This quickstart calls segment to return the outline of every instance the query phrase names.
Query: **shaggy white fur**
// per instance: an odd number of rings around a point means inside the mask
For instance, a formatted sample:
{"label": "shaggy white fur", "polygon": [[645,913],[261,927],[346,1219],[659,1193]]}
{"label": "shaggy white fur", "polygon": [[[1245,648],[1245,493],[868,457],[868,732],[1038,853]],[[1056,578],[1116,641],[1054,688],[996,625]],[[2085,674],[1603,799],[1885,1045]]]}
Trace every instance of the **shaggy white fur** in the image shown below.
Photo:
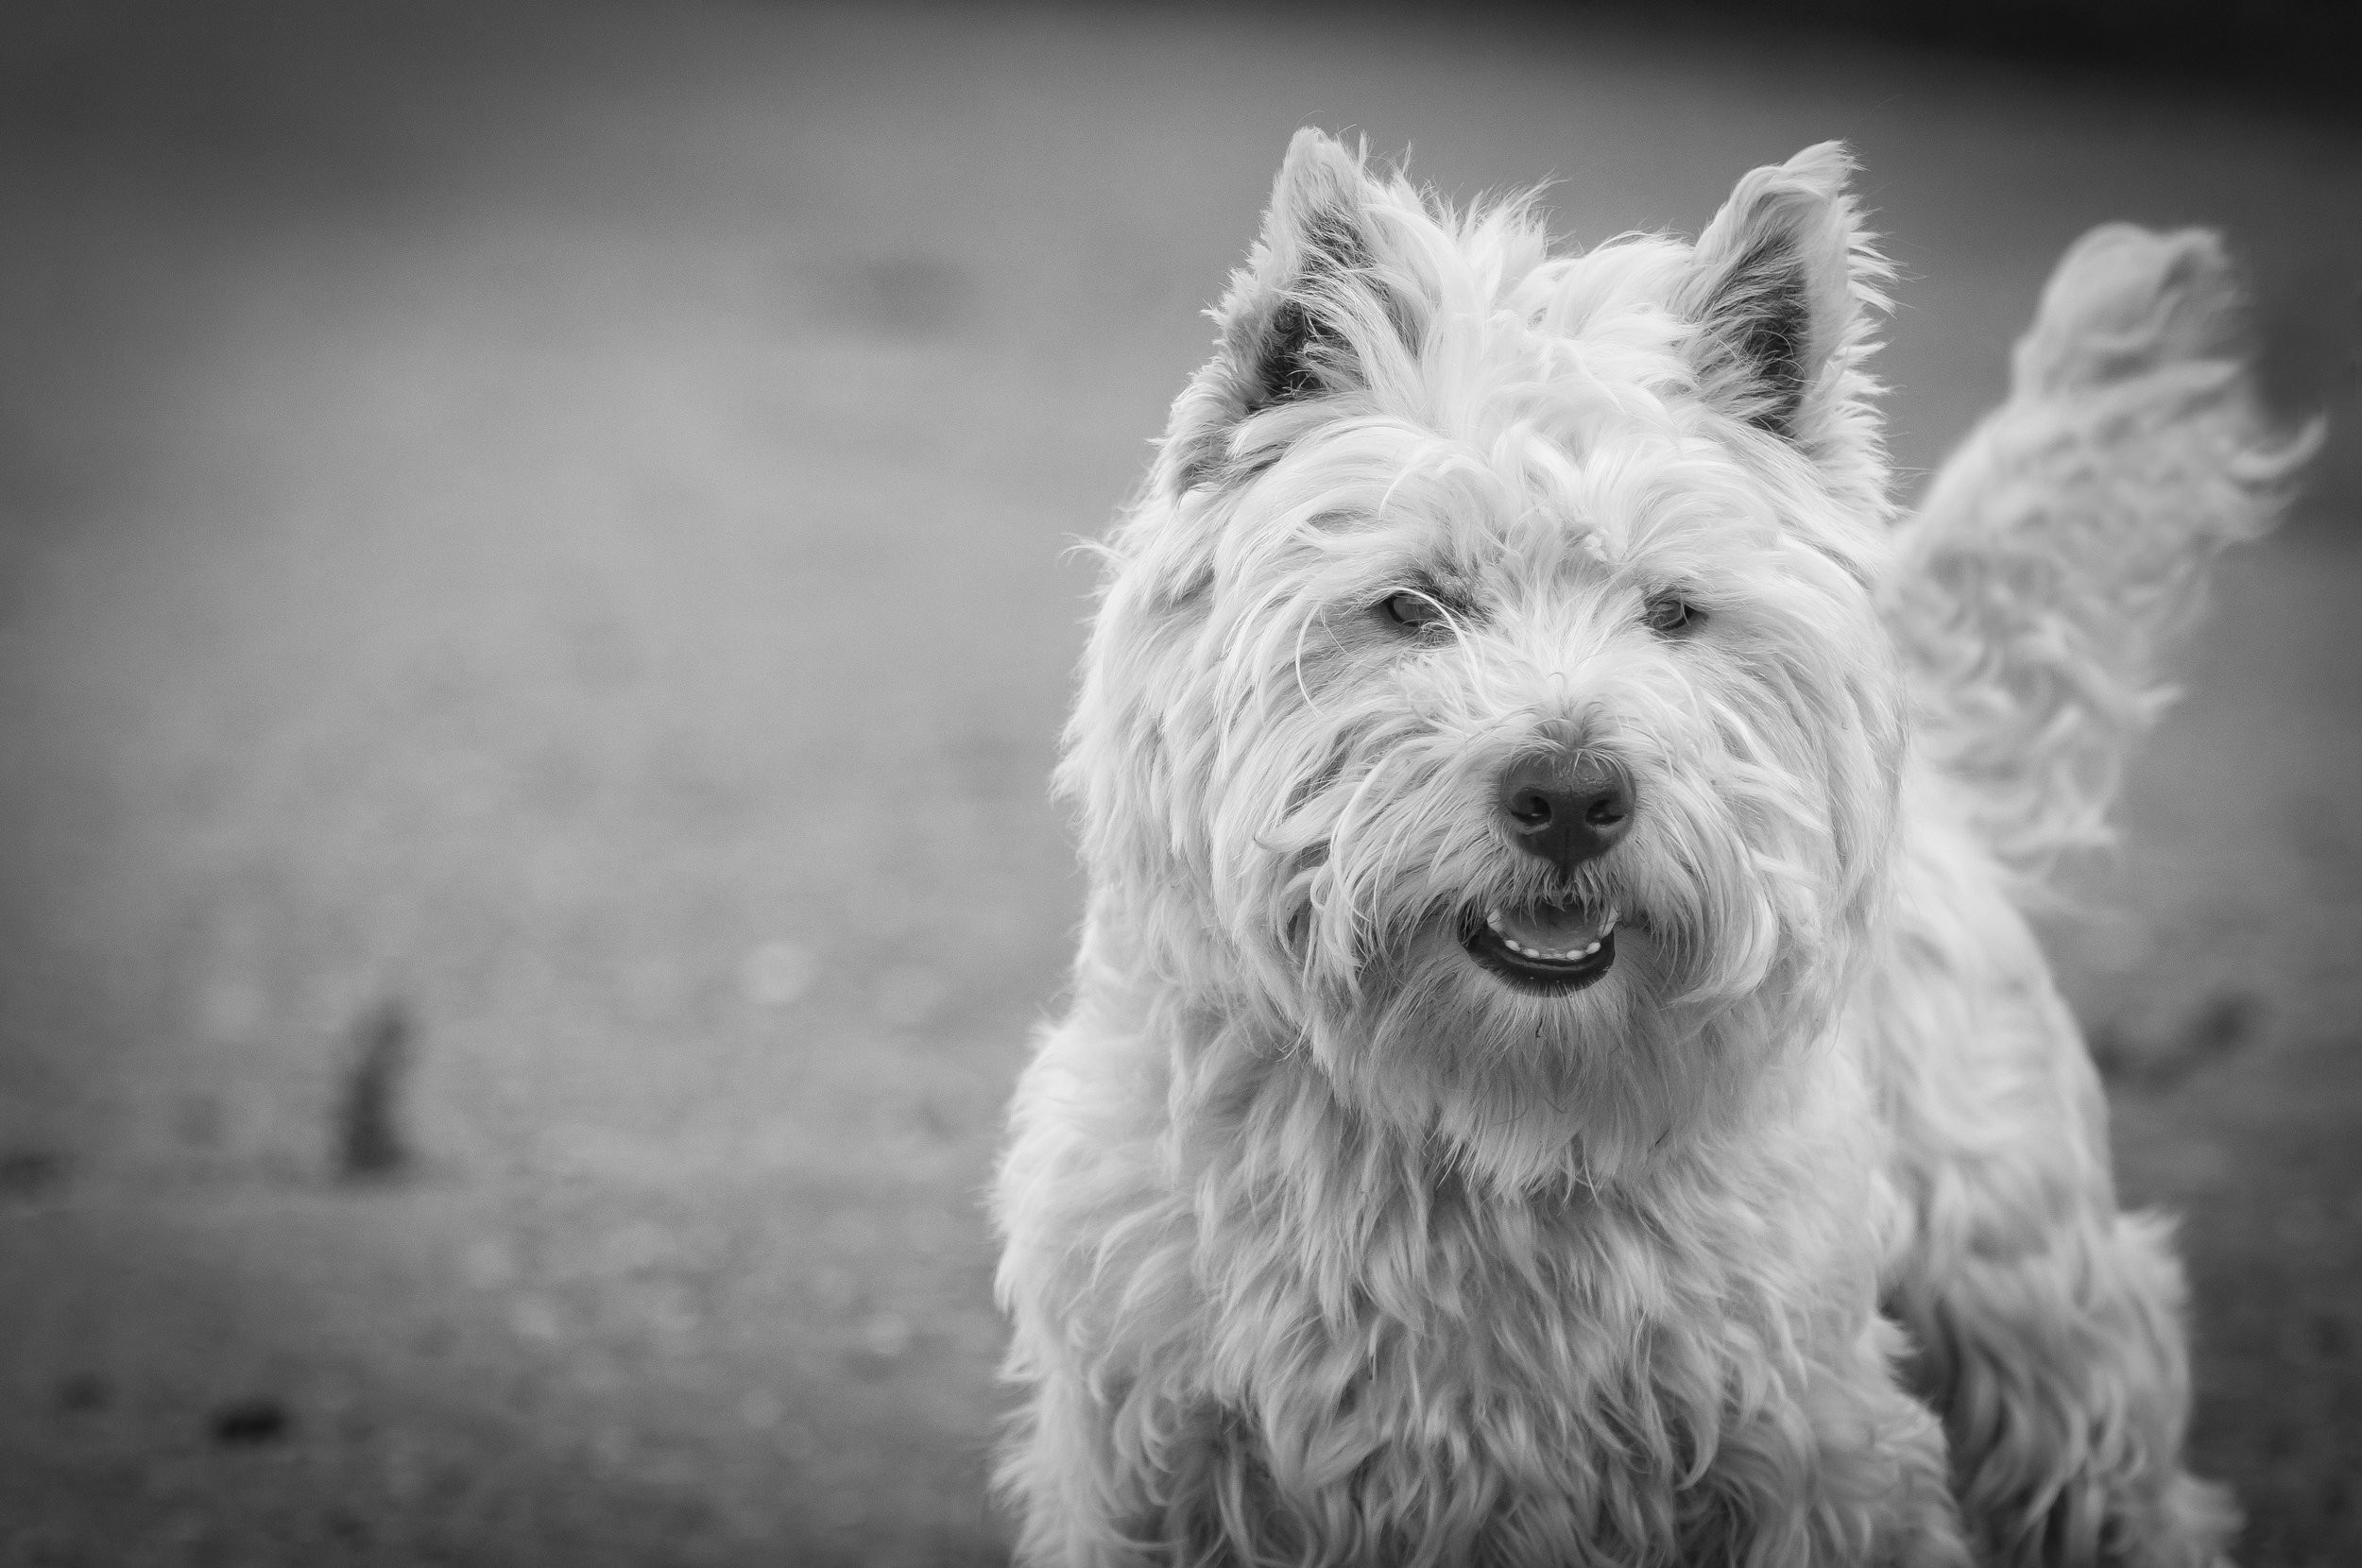
{"label": "shaggy white fur", "polygon": [[[2210,237],[2099,230],[2064,261],[2018,358],[2013,400],[1963,448],[1917,518],[1894,526],[1864,357],[1889,274],[1861,231],[1834,144],[1749,175],[1695,245],[1647,235],[1555,255],[1528,198],[1458,214],[1309,129],[1291,145],[1260,241],[1220,308],[1218,353],[1181,397],[1144,495],[1116,528],[1063,771],[1092,882],[1071,1006],[1023,1077],[997,1196],[1015,1378],[1029,1394],[1002,1474],[1024,1518],[1021,1558],[1041,1564],[2210,1564],[2233,1523],[2228,1502],[2178,1469],[2185,1394],[2179,1279],[2161,1223],[2114,1209],[2097,1082],[2020,912],[2053,855],[2100,827],[2126,742],[2153,715],[2156,648],[2191,613],[2204,559],[2264,526],[2302,445],[2273,446],[2219,332],[2231,288]],[[1542,853],[1549,799],[1586,814]]]}

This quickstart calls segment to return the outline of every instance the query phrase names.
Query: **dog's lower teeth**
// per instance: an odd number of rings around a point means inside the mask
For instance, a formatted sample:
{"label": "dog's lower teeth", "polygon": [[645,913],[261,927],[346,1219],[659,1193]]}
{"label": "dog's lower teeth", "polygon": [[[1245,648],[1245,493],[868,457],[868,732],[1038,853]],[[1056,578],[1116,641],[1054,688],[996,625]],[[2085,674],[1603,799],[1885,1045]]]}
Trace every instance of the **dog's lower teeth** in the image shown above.
{"label": "dog's lower teeth", "polygon": [[1573,963],[1598,955],[1607,939],[1616,929],[1620,919],[1620,912],[1611,907],[1599,922],[1596,937],[1583,946],[1554,950],[1525,943],[1509,933],[1501,909],[1494,908],[1485,912],[1484,924],[1508,950],[1522,957],[1544,963]]}

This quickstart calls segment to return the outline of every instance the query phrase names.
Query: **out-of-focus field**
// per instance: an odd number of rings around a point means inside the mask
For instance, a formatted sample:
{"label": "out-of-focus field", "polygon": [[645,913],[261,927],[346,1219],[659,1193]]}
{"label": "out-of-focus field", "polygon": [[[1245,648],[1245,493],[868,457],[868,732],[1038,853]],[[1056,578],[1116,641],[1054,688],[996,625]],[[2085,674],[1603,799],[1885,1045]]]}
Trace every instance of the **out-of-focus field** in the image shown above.
{"label": "out-of-focus field", "polygon": [[[1080,890],[1045,784],[1089,583],[1067,543],[1100,527],[1137,472],[1294,126],[1357,127],[1457,193],[1559,176],[1553,207],[1577,237],[1702,223],[1739,172],[1832,134],[1852,140],[1907,281],[1888,358],[1902,461],[1924,469],[2001,388],[2007,347],[2053,256],[2094,221],[2218,224],[2255,274],[2276,392],[2343,415],[2304,521],[2229,566],[2185,703],[2144,759],[2123,857],[2092,879],[2106,914],[2059,931],[2071,989],[2117,1073],[2125,1186],[2183,1209],[2201,1325],[2197,1454],[2247,1496],[2251,1565],[2362,1561],[2362,983],[2361,464],[2351,431],[2362,137],[2298,118],[1854,47],[1471,15],[1450,26],[1198,14],[430,5],[11,11],[0,50],[0,1562],[14,1564],[945,1563],[997,1560],[1007,1537],[984,1502],[999,1336],[979,1195],[1029,1024],[1054,1004]],[[386,1098],[418,1161],[400,1180],[335,1179],[356,1055],[388,1008],[406,1020],[412,1067]]]}

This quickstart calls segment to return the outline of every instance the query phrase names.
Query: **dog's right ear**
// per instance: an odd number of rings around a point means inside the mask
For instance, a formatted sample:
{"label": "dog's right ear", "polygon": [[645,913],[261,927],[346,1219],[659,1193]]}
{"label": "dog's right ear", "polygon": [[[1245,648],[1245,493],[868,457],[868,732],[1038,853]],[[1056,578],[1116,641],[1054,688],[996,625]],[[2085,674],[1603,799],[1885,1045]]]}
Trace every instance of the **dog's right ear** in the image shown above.
{"label": "dog's right ear", "polygon": [[1365,153],[1348,149],[1316,128],[1298,130],[1282,163],[1258,243],[1213,315],[1221,327],[1216,354],[1176,403],[1167,439],[1163,475],[1176,492],[1208,482],[1231,462],[1230,436],[1243,419],[1265,409],[1368,387],[1376,355],[1399,350],[1409,332],[1409,312],[1398,289],[1387,283],[1382,210],[1396,197],[1365,168]]}
{"label": "dog's right ear", "polygon": [[1746,175],[1697,244],[1694,263],[1678,308],[1700,327],[1693,348],[1702,392],[1724,411],[1802,451],[1833,482],[1874,499],[1884,482],[1875,418],[1868,400],[1875,388],[1862,370],[1874,320],[1886,308],[1883,288],[1892,270],[1874,251],[1848,189],[1855,163],[1840,144],[1823,142],[1781,163]]}

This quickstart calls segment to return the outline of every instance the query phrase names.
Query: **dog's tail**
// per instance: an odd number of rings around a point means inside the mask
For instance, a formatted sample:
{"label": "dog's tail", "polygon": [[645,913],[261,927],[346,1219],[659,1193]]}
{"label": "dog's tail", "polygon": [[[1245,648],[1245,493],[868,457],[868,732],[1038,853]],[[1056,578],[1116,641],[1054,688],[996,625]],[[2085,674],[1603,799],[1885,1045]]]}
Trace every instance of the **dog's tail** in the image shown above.
{"label": "dog's tail", "polygon": [[2011,396],[1949,458],[1917,514],[1903,524],[1884,609],[1911,668],[1926,744],[1964,783],[1980,833],[2032,895],[2064,851],[2106,842],[2127,751],[2175,695],[2163,679],[2164,656],[2200,613],[2208,567],[2223,546],[2255,537],[2273,525],[2295,471],[2319,442],[2319,422],[2289,437],[2272,429],[2236,344],[2241,300],[2217,236],[2199,230],[2163,234],[2116,224],[2090,231],[2066,253],[2045,288],[2037,319],[2014,350]]}

